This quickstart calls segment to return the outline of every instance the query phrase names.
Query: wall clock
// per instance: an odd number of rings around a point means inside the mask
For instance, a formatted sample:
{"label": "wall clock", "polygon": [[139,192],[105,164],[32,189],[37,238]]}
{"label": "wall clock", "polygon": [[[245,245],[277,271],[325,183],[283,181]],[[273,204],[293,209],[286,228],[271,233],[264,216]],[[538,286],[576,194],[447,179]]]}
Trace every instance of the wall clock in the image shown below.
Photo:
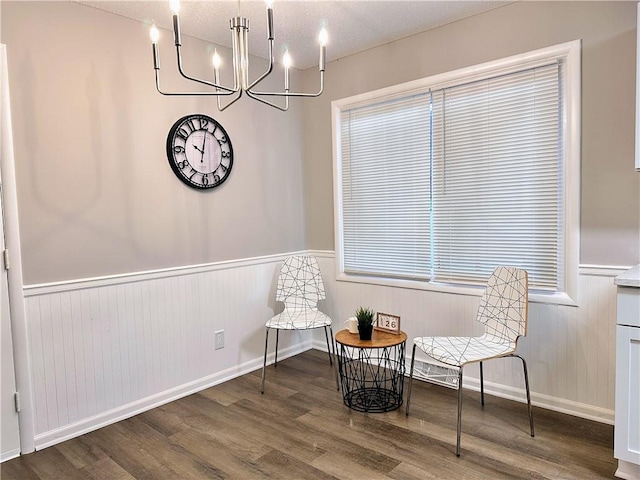
{"label": "wall clock", "polygon": [[169,132],[166,143],[167,157],[172,170],[179,179],[191,187],[199,189],[209,189],[219,186],[229,177],[233,164],[233,150],[231,142],[225,130],[217,121],[210,117],[202,114],[192,114],[183,117],[174,123]]}

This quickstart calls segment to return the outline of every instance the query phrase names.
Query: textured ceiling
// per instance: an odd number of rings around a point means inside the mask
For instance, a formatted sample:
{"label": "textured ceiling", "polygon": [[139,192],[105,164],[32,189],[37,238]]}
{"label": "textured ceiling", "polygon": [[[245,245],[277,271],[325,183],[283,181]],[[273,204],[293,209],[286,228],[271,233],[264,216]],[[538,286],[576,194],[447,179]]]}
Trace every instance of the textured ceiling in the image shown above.
{"label": "textured ceiling", "polygon": [[[333,60],[499,7],[511,2],[507,1],[426,1],[402,0],[390,1],[342,0],[275,0],[274,9],[275,53],[277,61],[287,47],[293,59],[293,66],[304,69],[317,65],[319,50],[316,36],[324,24],[329,32],[327,51],[327,61]],[[182,2],[180,13],[182,33],[219,45],[230,47],[229,19],[239,14],[250,19],[250,54],[264,58],[268,56],[266,37],[266,11],[264,1],[198,1],[188,0]],[[168,1],[110,1],[81,1],[86,5],[171,30],[172,26]],[[172,36],[167,32],[162,32],[161,44],[171,44]]]}

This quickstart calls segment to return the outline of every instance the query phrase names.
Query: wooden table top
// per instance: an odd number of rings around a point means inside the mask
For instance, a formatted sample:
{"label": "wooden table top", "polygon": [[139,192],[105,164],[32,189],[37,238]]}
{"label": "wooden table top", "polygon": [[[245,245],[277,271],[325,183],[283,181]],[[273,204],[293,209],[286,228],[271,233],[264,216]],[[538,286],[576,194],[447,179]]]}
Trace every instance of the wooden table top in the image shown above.
{"label": "wooden table top", "polygon": [[405,342],[407,338],[407,334],[401,331],[399,334],[395,334],[374,329],[371,340],[360,340],[358,333],[352,334],[346,328],[336,333],[335,338],[338,343],[346,346],[360,348],[383,348],[397,345]]}

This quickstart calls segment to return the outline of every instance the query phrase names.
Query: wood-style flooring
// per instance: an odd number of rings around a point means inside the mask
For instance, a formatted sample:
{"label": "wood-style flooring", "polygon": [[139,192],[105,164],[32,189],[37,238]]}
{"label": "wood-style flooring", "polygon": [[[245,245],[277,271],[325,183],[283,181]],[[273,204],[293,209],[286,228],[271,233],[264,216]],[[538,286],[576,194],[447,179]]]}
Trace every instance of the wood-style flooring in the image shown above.
{"label": "wood-style flooring", "polygon": [[456,426],[456,391],[418,381],[414,382],[410,417],[405,416],[404,409],[382,414],[365,414],[353,411],[344,406],[325,352],[309,351],[268,368],[265,395],[260,395],[260,370],[71,440],[4,463],[0,467],[1,480],[22,479],[230,479],[314,479],[319,478],[364,479],[589,479],[612,478],[617,466],[613,457],[613,427],[534,407],[535,438],[530,437],[526,405],[488,396],[484,408],[480,405],[478,392],[464,392],[462,450],[460,459],[455,456]]}

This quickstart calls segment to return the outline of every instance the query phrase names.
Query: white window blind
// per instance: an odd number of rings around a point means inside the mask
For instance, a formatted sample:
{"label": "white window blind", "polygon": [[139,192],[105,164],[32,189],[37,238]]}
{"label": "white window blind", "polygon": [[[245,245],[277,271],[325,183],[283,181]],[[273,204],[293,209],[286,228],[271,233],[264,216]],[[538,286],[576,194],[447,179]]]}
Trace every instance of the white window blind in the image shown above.
{"label": "white window blind", "polygon": [[434,135],[433,177],[433,274],[436,281],[456,283],[484,283],[496,265],[514,265],[528,270],[531,288],[555,291],[561,283],[559,263],[561,259],[563,213],[561,152],[560,63],[449,88],[434,93],[433,107]]}
{"label": "white window blind", "polygon": [[430,270],[430,152],[429,95],[424,94],[401,99],[368,105],[364,107],[345,110],[341,113],[342,202],[343,246],[344,270],[349,273],[417,278],[427,278]]}
{"label": "white window blind", "polygon": [[415,279],[454,284],[483,284],[497,265],[517,266],[528,270],[530,289],[561,292],[565,285],[565,193],[563,136],[564,88],[563,79],[565,63],[554,59],[545,64],[515,68],[508,73],[488,73],[484,79],[464,80],[417,94],[414,90],[403,97],[341,107],[339,115],[339,151],[341,179],[341,252],[344,273]]}

